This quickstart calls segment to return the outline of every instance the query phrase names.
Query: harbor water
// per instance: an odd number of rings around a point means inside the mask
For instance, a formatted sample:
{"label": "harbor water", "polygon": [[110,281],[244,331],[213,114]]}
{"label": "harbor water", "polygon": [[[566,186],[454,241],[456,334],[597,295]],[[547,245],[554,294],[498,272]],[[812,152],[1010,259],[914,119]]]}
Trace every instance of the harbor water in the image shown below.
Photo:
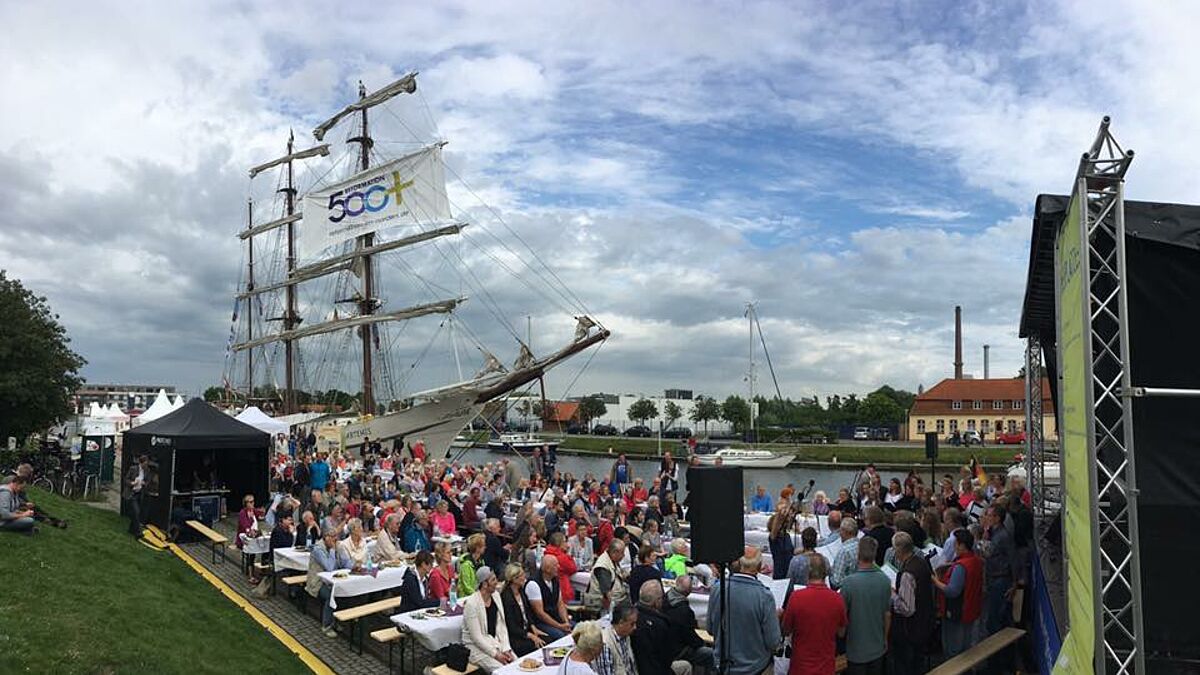
{"label": "harbor water", "polygon": [[[831,500],[836,500],[837,490],[851,484],[861,467],[847,465],[846,468],[795,466],[780,468],[743,468],[743,499],[760,484],[774,497],[790,482],[798,492],[803,491],[810,479],[815,481],[813,491],[824,490]],[[567,454],[559,452],[556,466],[561,473],[571,472],[577,479],[590,472],[599,480],[608,476],[616,456]],[[497,452],[484,448],[457,449],[453,449],[449,457],[458,461],[480,465],[507,457],[515,462],[522,476],[528,476],[527,461],[509,452]],[[634,478],[642,477],[648,489],[657,474],[659,459],[630,458]],[[879,471],[885,483],[893,476],[903,479],[905,471]],[[680,464],[680,482],[683,493],[686,493],[686,466]]]}

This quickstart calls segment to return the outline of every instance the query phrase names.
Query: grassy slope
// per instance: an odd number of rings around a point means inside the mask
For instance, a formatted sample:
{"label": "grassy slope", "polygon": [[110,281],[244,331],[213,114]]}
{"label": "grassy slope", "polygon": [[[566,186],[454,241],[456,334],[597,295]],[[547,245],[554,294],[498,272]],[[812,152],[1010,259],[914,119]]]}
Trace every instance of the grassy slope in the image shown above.
{"label": "grassy slope", "polygon": [[171,552],[154,552],[127,535],[127,521],[114,514],[32,490],[31,497],[53,515],[70,519],[68,530],[43,527],[35,537],[0,533],[0,578],[5,582],[0,597],[0,651],[6,672],[63,673],[307,672],[301,661]]}

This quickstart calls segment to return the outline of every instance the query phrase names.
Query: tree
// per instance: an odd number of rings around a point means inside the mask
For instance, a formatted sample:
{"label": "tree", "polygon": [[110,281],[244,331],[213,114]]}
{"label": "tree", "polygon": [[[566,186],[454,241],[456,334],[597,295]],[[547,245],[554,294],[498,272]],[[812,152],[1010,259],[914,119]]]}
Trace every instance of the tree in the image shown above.
{"label": "tree", "polygon": [[903,411],[907,411],[911,409],[915,401],[916,395],[911,392],[903,390],[897,390],[888,385],[883,385],[873,393],[880,393],[885,395],[896,403]]}
{"label": "tree", "polygon": [[673,401],[667,401],[664,406],[665,426],[669,428],[673,426],[675,422],[682,418],[683,413],[680,407]]}
{"label": "tree", "polygon": [[711,397],[702,395],[698,395],[694,400],[692,409],[689,417],[694,423],[703,424],[706,438],[708,434],[708,424],[710,421],[720,419],[721,415],[721,408],[717,401]]}
{"label": "tree", "polygon": [[892,398],[879,391],[870,393],[858,408],[858,421],[874,426],[891,426],[897,424],[903,420],[905,412]]}
{"label": "tree", "polygon": [[751,412],[749,404],[741,396],[731,395],[721,404],[721,418],[730,423],[736,433],[741,433],[747,431],[749,427]]}
{"label": "tree", "polygon": [[0,332],[0,440],[10,436],[22,439],[53,424],[72,413],[71,398],[83,383],[77,372],[86,364],[86,360],[69,348],[70,340],[45,298],[29,291],[18,280],[7,278],[5,271],[0,270],[0,315],[5,329]]}
{"label": "tree", "polygon": [[222,401],[225,395],[225,388],[221,386],[211,386],[206,388],[203,394],[203,398],[205,401],[210,403]]}
{"label": "tree", "polygon": [[631,405],[628,411],[628,418],[632,421],[636,421],[640,424],[644,425],[646,420],[658,417],[658,410],[656,405],[648,399],[642,398]]}
{"label": "tree", "polygon": [[581,421],[588,427],[592,421],[600,418],[607,414],[607,407],[602,397],[598,396],[589,396],[582,399],[579,404],[578,413]]}

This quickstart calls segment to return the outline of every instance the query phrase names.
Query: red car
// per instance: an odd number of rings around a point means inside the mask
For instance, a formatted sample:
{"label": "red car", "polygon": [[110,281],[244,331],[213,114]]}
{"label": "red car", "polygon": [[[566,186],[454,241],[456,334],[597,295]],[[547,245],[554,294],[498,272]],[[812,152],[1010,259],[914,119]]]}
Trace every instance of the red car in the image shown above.
{"label": "red car", "polygon": [[996,434],[996,442],[999,444],[1024,444],[1026,440],[1026,433],[1023,431]]}

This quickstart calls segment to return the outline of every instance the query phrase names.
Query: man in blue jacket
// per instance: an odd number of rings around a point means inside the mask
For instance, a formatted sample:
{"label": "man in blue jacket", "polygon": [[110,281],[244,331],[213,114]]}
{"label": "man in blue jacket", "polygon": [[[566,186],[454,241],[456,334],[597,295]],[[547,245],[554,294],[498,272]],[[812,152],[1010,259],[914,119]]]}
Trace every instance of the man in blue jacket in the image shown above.
{"label": "man in blue jacket", "polygon": [[[740,570],[721,583],[729,583],[728,604],[730,634],[728,659],[729,663],[728,675],[759,675],[772,663],[774,653],[780,646],[782,639],[779,621],[772,593],[756,577],[762,566],[761,554],[740,558]],[[718,668],[724,658],[721,627],[720,584],[711,589],[714,602],[710,601],[710,609],[707,619],[709,632],[714,636],[715,659]]]}

